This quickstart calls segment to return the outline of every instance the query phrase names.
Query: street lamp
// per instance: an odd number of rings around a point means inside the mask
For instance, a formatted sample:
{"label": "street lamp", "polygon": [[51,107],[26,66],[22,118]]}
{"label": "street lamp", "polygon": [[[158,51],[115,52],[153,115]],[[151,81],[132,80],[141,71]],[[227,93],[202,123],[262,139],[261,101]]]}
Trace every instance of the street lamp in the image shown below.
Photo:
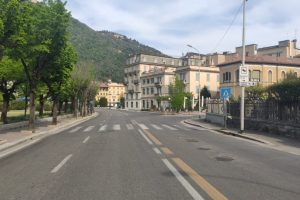
{"label": "street lamp", "polygon": [[200,86],[201,86],[200,81],[200,69],[201,65],[200,58],[201,58],[199,50],[191,45],[188,44],[187,46],[197,51],[197,52],[199,56],[199,72],[198,70],[199,75],[199,79],[198,92],[198,103],[199,117],[200,117],[201,112],[200,97],[200,91],[201,93],[200,89],[201,91]]}

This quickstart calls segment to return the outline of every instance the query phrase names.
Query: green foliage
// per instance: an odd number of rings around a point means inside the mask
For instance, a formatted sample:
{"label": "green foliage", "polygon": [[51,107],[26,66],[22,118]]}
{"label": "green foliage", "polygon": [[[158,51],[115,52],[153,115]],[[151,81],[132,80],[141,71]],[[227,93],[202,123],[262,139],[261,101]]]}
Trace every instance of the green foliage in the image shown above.
{"label": "green foliage", "polygon": [[252,101],[258,100],[262,100],[266,98],[266,88],[259,84],[258,85],[249,87],[246,87],[247,100]]}
{"label": "green foliage", "polygon": [[201,89],[200,94],[200,96],[203,96],[205,98],[210,98],[211,96],[211,94],[206,86],[205,86]]}
{"label": "green foliage", "polygon": [[100,108],[101,107],[107,107],[108,103],[108,102],[107,98],[103,97],[101,97],[99,101]]}
{"label": "green foliage", "polygon": [[24,110],[25,106],[25,102],[23,101],[13,100],[15,101],[11,101],[10,106],[10,110]]}
{"label": "green foliage", "polygon": [[90,28],[84,24],[73,18],[70,21],[70,25],[69,30],[71,37],[71,43],[75,46],[78,56],[78,60],[80,64],[85,65],[92,65],[96,67],[96,79],[100,80],[104,80],[111,79],[116,82],[123,82],[123,67],[127,58],[129,54],[140,53],[149,53],[154,54],[161,55],[161,53],[154,49],[147,46],[143,45],[136,41],[130,39],[125,36],[120,35],[116,33],[105,31],[95,31]]}
{"label": "green foliage", "polygon": [[289,74],[286,79],[285,79],[279,83],[274,84],[268,87],[267,91],[269,92],[270,96],[282,101],[292,101],[299,100],[300,98],[300,78],[297,78],[295,75]]}
{"label": "green foliage", "polygon": [[177,76],[175,76],[175,82],[174,84],[170,84],[169,87],[170,101],[172,109],[173,109],[177,112],[178,112],[182,109],[184,102],[184,98],[186,95],[185,90],[185,86],[183,82],[184,81],[179,80]]}

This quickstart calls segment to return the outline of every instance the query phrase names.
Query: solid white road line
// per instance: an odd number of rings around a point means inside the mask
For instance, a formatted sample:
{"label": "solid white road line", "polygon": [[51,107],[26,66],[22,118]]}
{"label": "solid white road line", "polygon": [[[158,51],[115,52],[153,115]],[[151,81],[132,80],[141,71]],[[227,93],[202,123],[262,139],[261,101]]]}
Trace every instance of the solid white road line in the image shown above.
{"label": "solid white road line", "polygon": [[193,187],[178,171],[167,159],[162,159],[162,160],[167,167],[173,174],[182,185],[188,192],[193,198],[195,200],[204,200],[204,199]]}
{"label": "solid white road line", "polygon": [[84,131],[84,132],[88,132],[92,130],[95,126],[91,126],[87,127]]}
{"label": "solid white road line", "polygon": [[131,120],[132,125],[133,124],[137,124],[137,122],[135,120]]}
{"label": "solid white road line", "polygon": [[90,136],[89,136],[85,138],[83,142],[84,143],[86,143],[90,138]]}
{"label": "solid white road line", "polygon": [[132,124],[126,124],[128,130],[133,130],[134,128]]}
{"label": "solid white road line", "polygon": [[158,130],[162,130],[162,128],[154,124],[151,124],[151,126]]}
{"label": "solid white road line", "polygon": [[70,154],[62,160],[56,167],[52,169],[51,173],[56,173],[58,170],[59,172],[59,170],[72,156],[72,154]]}
{"label": "solid white road line", "polygon": [[154,150],[156,154],[161,154],[160,150],[158,148],[154,147],[153,150]]}
{"label": "solid white road line", "polygon": [[41,139],[37,139],[27,142],[23,143],[25,144],[18,145],[14,147],[8,149],[1,152],[0,153],[0,159],[5,157],[13,153],[21,150],[39,141]]}
{"label": "solid white road line", "polygon": [[163,124],[161,125],[171,130],[179,130],[177,129],[165,124]]}
{"label": "solid white road line", "polygon": [[73,133],[77,131],[83,127],[81,126],[75,128],[68,132]]}
{"label": "solid white road line", "polygon": [[119,124],[115,124],[113,127],[113,131],[114,129],[116,131],[121,129]]}
{"label": "solid white road line", "polygon": [[107,125],[104,125],[100,127],[99,132],[102,132],[106,130],[107,129]]}
{"label": "solid white road line", "polygon": [[139,132],[150,145],[153,145],[152,141],[150,141],[150,139],[142,132],[143,131],[139,129],[138,132],[139,130]]}
{"label": "solid white road line", "polygon": [[143,124],[139,124],[137,125],[141,127],[140,128],[144,130],[149,129],[148,127]]}

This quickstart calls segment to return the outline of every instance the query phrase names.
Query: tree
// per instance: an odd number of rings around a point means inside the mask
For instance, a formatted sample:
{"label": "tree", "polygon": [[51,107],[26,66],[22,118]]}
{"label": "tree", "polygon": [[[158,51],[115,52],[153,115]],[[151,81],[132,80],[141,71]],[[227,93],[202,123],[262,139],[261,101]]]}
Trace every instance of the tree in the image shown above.
{"label": "tree", "polygon": [[300,78],[299,78],[293,74],[289,73],[288,75],[287,73],[287,78],[280,82],[272,85],[267,88],[267,92],[268,91],[270,96],[281,101],[281,102],[290,101],[295,101],[300,99]]}
{"label": "tree", "polygon": [[100,108],[101,107],[107,107],[108,103],[108,102],[107,98],[103,97],[101,97],[99,101]]}
{"label": "tree", "polygon": [[121,96],[120,99],[120,108],[125,108],[125,100],[124,96]]}
{"label": "tree", "polygon": [[169,87],[170,101],[172,109],[173,109],[177,112],[178,112],[182,109],[184,102],[184,98],[186,95],[185,90],[185,86],[183,82],[184,81],[179,80],[177,76],[175,76],[175,80],[174,84],[170,84]]}
{"label": "tree", "polygon": [[200,96],[203,96],[205,98],[210,98],[211,96],[211,94],[206,86],[205,86],[201,89],[200,94]]}
{"label": "tree", "polygon": [[25,81],[24,78],[25,78],[23,74],[21,63],[13,60],[9,58],[5,55],[2,60],[0,62],[0,90],[2,94],[3,100],[2,110],[1,115],[1,120],[4,124],[8,123],[7,117],[7,113],[9,108],[10,100],[13,98],[17,88],[21,83]]}
{"label": "tree", "polygon": [[18,41],[16,47],[13,52],[13,55],[21,60],[29,85],[30,101],[30,113],[29,126],[34,132],[35,112],[35,100],[38,84],[41,80],[42,76],[47,77],[45,71],[52,73],[52,71],[46,69],[53,67],[51,64],[57,59],[57,57],[65,46],[67,39],[67,29],[70,18],[70,15],[64,7],[66,5],[59,0],[45,0],[42,2],[36,3],[32,3],[29,1],[25,1],[21,3],[22,7],[21,18],[22,23],[18,26],[19,33],[15,40]]}
{"label": "tree", "polygon": [[265,99],[266,88],[259,84],[258,85],[249,87],[246,87],[247,100],[252,101],[262,100]]}

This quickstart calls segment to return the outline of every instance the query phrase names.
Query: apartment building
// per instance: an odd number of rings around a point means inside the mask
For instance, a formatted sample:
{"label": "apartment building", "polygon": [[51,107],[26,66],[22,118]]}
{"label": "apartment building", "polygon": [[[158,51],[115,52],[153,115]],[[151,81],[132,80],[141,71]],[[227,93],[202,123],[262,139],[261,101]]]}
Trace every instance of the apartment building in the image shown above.
{"label": "apartment building", "polygon": [[[193,94],[194,98],[198,99],[199,93],[199,86],[201,90],[205,85],[214,97],[217,95],[219,88],[219,69],[216,65],[224,61],[225,59],[223,55],[217,54],[204,55],[200,55],[193,53],[188,53],[182,58],[183,62],[183,66],[176,69],[176,73],[180,79],[185,83],[185,91]],[[199,73],[200,70],[200,75]]]}
{"label": "apartment building", "polygon": [[[300,58],[294,58],[280,57],[261,55],[256,55],[252,56],[246,56],[246,64],[249,70],[249,81],[254,85],[259,84],[263,86],[268,86],[272,84],[277,83],[285,78],[288,73],[292,72],[299,77],[300,73]],[[242,61],[240,56],[239,58],[233,59],[229,61],[218,65],[220,69],[221,80],[220,85],[221,88],[231,88],[232,95],[236,98],[240,95],[240,86],[238,86],[239,78],[239,67]]]}
{"label": "apartment building", "polygon": [[99,91],[97,97],[96,95],[96,100],[99,101],[101,97],[105,97],[106,98],[108,102],[108,106],[112,107],[116,107],[118,106],[120,102],[120,98],[124,96],[125,91],[125,87],[124,84],[112,82],[110,79],[107,83],[100,83],[99,86]]}
{"label": "apartment building", "polygon": [[127,59],[125,68],[124,69],[124,82],[126,86],[125,89],[125,108],[129,109],[138,110],[150,108],[154,106],[159,107],[156,100],[159,95],[165,95],[167,86],[165,85],[169,82],[173,72],[178,67],[182,65],[181,59],[165,56],[161,56],[145,54],[137,54],[131,56]]}

